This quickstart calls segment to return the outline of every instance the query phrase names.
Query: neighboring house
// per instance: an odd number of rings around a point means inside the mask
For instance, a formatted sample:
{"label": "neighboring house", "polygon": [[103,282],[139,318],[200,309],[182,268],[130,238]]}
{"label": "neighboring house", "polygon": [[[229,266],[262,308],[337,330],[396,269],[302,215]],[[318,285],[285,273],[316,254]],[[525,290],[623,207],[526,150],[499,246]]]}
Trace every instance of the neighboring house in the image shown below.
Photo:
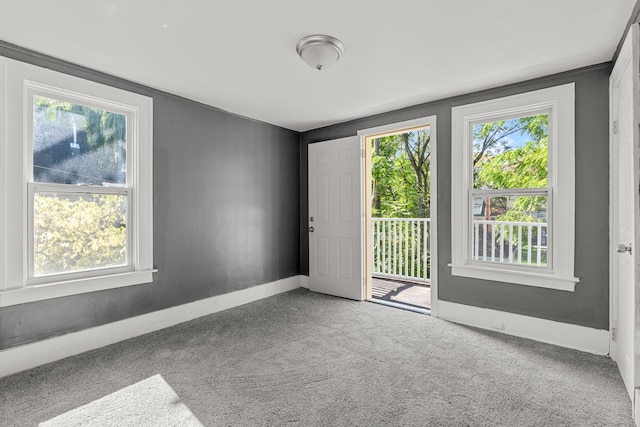
{"label": "neighboring house", "polygon": [[37,126],[34,132],[34,181],[39,182],[51,182],[69,184],[80,184],[85,183],[100,184],[103,179],[94,175],[97,168],[93,157],[87,156],[89,149],[86,132],[82,130],[75,130],[71,128],[49,124]]}
{"label": "neighboring house", "polygon": [[103,185],[103,183],[125,183],[125,171],[114,172],[113,168],[100,168],[99,159],[104,157],[106,149],[90,151],[86,130],[50,124],[42,124],[35,127],[34,132],[34,181],[67,184],[82,184]]}

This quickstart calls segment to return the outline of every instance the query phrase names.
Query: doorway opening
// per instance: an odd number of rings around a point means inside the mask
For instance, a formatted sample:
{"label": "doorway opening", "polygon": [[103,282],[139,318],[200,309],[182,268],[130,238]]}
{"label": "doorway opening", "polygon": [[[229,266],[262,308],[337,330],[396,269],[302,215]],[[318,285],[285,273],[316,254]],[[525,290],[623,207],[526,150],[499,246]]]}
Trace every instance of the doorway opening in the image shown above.
{"label": "doorway opening", "polygon": [[433,173],[435,160],[435,118],[413,121],[412,126],[407,126],[408,122],[360,132],[364,138],[365,176],[363,181],[365,186],[365,239],[367,299],[373,302],[426,314],[432,314],[433,303],[436,298],[431,266],[434,262],[434,236],[435,193],[435,177]]}

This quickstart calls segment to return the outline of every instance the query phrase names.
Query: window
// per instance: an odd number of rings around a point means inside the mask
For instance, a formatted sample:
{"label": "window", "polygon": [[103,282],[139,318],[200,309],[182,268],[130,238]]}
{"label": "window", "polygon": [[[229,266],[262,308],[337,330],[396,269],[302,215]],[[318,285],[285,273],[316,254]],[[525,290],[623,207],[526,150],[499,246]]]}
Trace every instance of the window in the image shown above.
{"label": "window", "polygon": [[574,256],[574,144],[574,85],[570,84],[499,99],[456,107],[452,111],[452,275],[573,291],[577,278],[573,278]]}
{"label": "window", "polygon": [[470,124],[472,147],[473,188],[470,192],[474,204],[470,214],[472,220],[471,257],[472,261],[539,267],[548,267],[552,258],[545,240],[551,235],[547,214],[550,192],[548,184],[548,111],[543,111],[533,115],[506,118]]}
{"label": "window", "polygon": [[0,194],[1,211],[0,224],[5,234],[1,250],[6,256],[0,262],[0,305],[8,305],[152,281],[152,140],[152,100],[146,97],[0,57],[0,76],[6,85],[1,88],[6,130],[0,138],[0,150],[5,154],[1,161],[6,172],[0,179],[7,191]]}

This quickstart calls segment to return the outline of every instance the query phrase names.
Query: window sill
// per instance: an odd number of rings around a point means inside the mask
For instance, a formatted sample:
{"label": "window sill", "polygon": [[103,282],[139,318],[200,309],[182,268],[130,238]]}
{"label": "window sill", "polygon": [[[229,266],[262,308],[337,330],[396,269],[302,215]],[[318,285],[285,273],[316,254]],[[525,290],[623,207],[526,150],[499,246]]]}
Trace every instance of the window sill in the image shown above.
{"label": "window sill", "polygon": [[452,275],[457,276],[479,279],[496,281],[509,283],[543,288],[574,292],[575,285],[580,279],[570,276],[561,276],[554,274],[549,274],[530,272],[526,272],[481,266],[471,265],[458,265],[448,264],[452,269]]}
{"label": "window sill", "polygon": [[147,270],[108,275],[104,276],[37,285],[13,289],[0,292],[0,307],[3,307],[68,296],[127,286],[149,283],[153,282],[152,273],[158,270]]}

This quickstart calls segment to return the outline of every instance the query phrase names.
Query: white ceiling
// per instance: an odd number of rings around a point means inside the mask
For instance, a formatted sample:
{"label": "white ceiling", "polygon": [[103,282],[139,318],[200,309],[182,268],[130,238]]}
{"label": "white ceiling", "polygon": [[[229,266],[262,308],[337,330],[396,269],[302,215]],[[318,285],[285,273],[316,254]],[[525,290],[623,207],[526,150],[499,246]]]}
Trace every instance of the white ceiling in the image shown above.
{"label": "white ceiling", "polygon": [[[533,78],[611,60],[636,0],[325,0],[321,1],[291,0],[252,1],[168,0],[0,0],[0,39],[53,56],[242,115],[298,131],[303,131],[429,101]],[[296,55],[295,46],[300,37],[321,32],[341,39],[346,49],[340,61],[331,68],[320,72],[309,67]]]}

